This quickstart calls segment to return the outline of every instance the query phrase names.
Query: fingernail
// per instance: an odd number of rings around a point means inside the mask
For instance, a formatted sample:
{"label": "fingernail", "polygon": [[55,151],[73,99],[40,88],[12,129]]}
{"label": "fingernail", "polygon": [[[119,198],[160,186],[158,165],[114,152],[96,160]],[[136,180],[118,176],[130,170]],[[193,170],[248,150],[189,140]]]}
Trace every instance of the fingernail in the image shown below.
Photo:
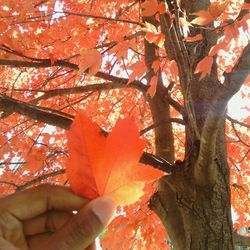
{"label": "fingernail", "polygon": [[111,220],[114,215],[116,210],[116,206],[112,198],[108,197],[102,197],[98,198],[93,201],[92,202],[92,210],[100,220],[103,224],[107,225]]}

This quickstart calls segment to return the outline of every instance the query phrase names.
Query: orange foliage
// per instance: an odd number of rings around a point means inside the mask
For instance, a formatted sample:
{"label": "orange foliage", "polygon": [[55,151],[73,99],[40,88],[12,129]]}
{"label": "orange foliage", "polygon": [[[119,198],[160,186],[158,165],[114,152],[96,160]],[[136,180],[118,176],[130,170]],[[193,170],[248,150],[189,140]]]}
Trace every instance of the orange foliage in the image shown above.
{"label": "orange foliage", "polygon": [[202,10],[193,14],[199,17],[196,18],[191,22],[192,24],[205,25],[213,21],[217,20],[217,18],[219,18],[225,10],[229,3],[229,1],[226,1],[222,3],[218,2],[214,1],[216,2],[211,3],[209,6],[207,10]]}
{"label": "orange foliage", "polygon": [[195,68],[195,73],[201,73],[200,80],[204,78],[207,74],[210,75],[211,70],[213,62],[213,57],[208,56],[204,58],[197,64],[196,70]]}
{"label": "orange foliage", "polygon": [[91,49],[93,50],[85,50],[81,51],[81,57],[82,55],[81,61],[79,65],[80,70],[82,73],[86,71],[88,69],[90,73],[90,74],[95,75],[99,70],[101,65],[102,59],[101,53],[99,51],[95,50]]}
{"label": "orange foliage", "polygon": [[158,4],[156,0],[147,0],[141,4],[142,10],[142,16],[152,16],[157,12],[158,8]]}
{"label": "orange foliage", "polygon": [[[151,168],[138,165],[138,172],[131,170],[137,163],[144,147],[147,152],[154,153],[154,132],[150,130],[143,134],[144,139],[140,139],[134,122],[142,130],[154,124],[146,98],[154,97],[157,84],[157,74],[162,71],[164,85],[169,87],[168,92],[177,103],[184,106],[183,94],[180,89],[178,68],[176,61],[169,57],[164,48],[164,42],[169,40],[158,25],[142,21],[153,14],[158,19],[159,14],[170,15],[165,4],[152,0],[141,1],[123,0],[112,1],[104,0],[89,1],[77,0],[43,1],[39,0],[1,1],[0,12],[0,60],[17,60],[28,63],[48,63],[46,67],[16,67],[0,65],[0,96],[7,96],[29,104],[38,115],[32,119],[16,112],[10,108],[0,106],[0,193],[4,195],[45,182],[67,184],[67,176],[63,173],[67,162],[70,183],[75,191],[91,198],[101,195],[112,193],[118,178],[123,179],[125,185],[129,181],[154,179],[149,174]],[[205,58],[200,58],[198,65],[193,65],[196,73],[201,73],[200,79],[210,74],[212,63],[217,64],[219,79],[223,82],[224,72],[230,72],[249,40],[244,34],[249,34],[249,13],[240,18],[239,14],[242,8],[248,9],[249,5],[237,0],[226,1],[214,1],[207,9],[194,13],[197,17],[192,21],[182,13],[180,19],[180,40],[199,49],[203,39],[201,35],[194,36],[189,33],[188,29],[193,26],[202,25],[199,30],[209,29],[221,34],[220,40],[210,50]],[[151,195],[157,188],[155,183],[148,183],[139,187],[145,194],[133,204],[119,207],[120,213],[109,226],[107,235],[102,239],[103,245],[111,249],[166,249],[168,236],[157,216],[147,206]],[[249,225],[249,175],[249,107],[244,107],[241,118],[235,117],[240,123],[235,122],[235,127],[228,119],[226,127],[228,159],[231,171],[232,206],[237,215],[234,226],[238,228]],[[68,161],[67,137],[64,129],[40,122],[38,112],[45,111],[49,114],[57,114],[72,120],[78,109],[84,109],[93,122],[84,116],[75,118],[84,120],[84,125],[75,121],[72,128],[77,127],[75,132],[88,140],[84,143],[76,138],[69,142],[69,147],[73,150]],[[181,124],[173,123],[175,151],[176,159],[183,159],[185,152],[185,127]],[[79,150],[88,147],[88,157],[95,161],[95,168],[102,161],[101,165],[110,168],[110,172],[98,171],[98,185],[93,174],[84,170],[83,165],[88,164],[93,167]],[[148,63],[152,70],[145,65],[145,38],[149,43],[157,45],[158,54]],[[250,98],[250,82],[248,78],[240,92],[242,101]],[[110,175],[114,168],[114,177],[105,190],[104,176]],[[134,80],[142,80],[144,92],[139,91],[134,84]],[[182,118],[176,109],[171,108],[171,118]],[[99,131],[100,127],[111,133],[107,139]],[[59,60],[76,67],[60,66],[56,65]],[[176,17],[171,13],[170,22],[171,30]],[[154,73],[149,83],[145,76],[150,72]],[[116,202],[120,204],[133,202],[124,199]],[[211,26],[213,21],[218,21],[216,29]],[[73,171],[79,171],[84,177],[76,175]],[[132,114],[135,122],[127,117]],[[83,134],[83,129],[87,129],[87,136]],[[124,124],[131,125],[133,132]],[[125,192],[133,193],[130,187]],[[130,153],[136,149],[136,156]],[[77,165],[78,158],[82,165]],[[115,158],[120,163],[113,163]],[[141,172],[145,169],[145,177]],[[128,152],[125,156],[121,151]],[[87,183],[88,189],[83,188]]]}

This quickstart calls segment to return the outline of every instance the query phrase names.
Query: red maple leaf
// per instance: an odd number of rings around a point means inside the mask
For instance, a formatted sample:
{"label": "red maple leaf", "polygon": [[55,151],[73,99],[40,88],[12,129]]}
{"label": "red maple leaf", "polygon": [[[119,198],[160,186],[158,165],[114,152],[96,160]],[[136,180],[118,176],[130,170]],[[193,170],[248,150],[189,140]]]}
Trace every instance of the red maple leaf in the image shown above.
{"label": "red maple leaf", "polygon": [[205,25],[216,20],[217,18],[221,16],[221,15],[225,10],[228,5],[229,2],[227,1],[223,2],[225,3],[215,2],[211,3],[207,9],[206,10],[202,10],[194,13],[192,14],[198,16],[193,20],[190,22],[193,24],[201,25]]}
{"label": "red maple leaf", "polygon": [[98,71],[100,68],[102,60],[102,56],[100,52],[99,51],[94,49],[89,49],[91,50],[83,50],[81,53],[81,60],[79,66],[81,72],[85,72],[88,68],[90,74],[95,75]]}
{"label": "red maple leaf", "polygon": [[193,42],[198,41],[203,39],[203,38],[202,34],[198,34],[194,36],[189,36],[184,38],[183,40],[189,42]]}
{"label": "red maple leaf", "polygon": [[150,81],[150,84],[148,89],[147,92],[150,96],[152,98],[153,98],[156,92],[157,82],[158,82],[158,78],[157,76],[153,76]]}
{"label": "red maple leaf", "polygon": [[209,56],[207,56],[204,58],[198,63],[194,73],[201,73],[200,80],[204,78],[206,75],[210,75],[211,70],[213,62],[213,57]]}
{"label": "red maple leaf", "polygon": [[141,16],[153,16],[158,10],[158,4],[156,0],[147,0],[141,4],[142,10],[141,14],[143,15]]}
{"label": "red maple leaf", "polygon": [[93,123],[84,111],[79,110],[72,124],[68,137],[69,158],[66,165],[66,169],[70,185],[74,192],[87,198],[93,199],[99,196],[111,196],[115,201],[117,205],[124,204],[129,204],[133,203],[143,195],[143,190],[145,182],[157,179],[164,174],[162,172],[147,165],[138,163],[146,144],[144,139],[139,138],[139,132],[133,117],[128,117],[123,120],[119,119],[107,138],[102,134],[100,129],[97,124]]}
{"label": "red maple leaf", "polygon": [[145,61],[139,61],[131,65],[129,69],[133,71],[132,72],[129,77],[129,81],[126,83],[129,84],[135,80],[136,79],[138,79],[143,76],[147,72],[147,68],[144,62]]}

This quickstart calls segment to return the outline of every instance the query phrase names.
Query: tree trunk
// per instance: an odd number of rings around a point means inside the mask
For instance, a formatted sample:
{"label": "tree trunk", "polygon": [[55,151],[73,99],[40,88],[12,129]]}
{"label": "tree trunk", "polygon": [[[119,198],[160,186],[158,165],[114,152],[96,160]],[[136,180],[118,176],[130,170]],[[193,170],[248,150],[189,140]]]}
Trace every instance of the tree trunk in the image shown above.
{"label": "tree trunk", "polygon": [[[158,215],[161,219],[168,232],[175,249],[183,250],[188,249],[198,250],[199,249],[233,249],[231,213],[229,175],[225,144],[224,117],[222,117],[217,135],[215,147],[216,147],[216,157],[214,161],[218,170],[215,183],[211,186],[201,186],[196,184],[193,173],[199,152],[199,141],[194,141],[188,125],[186,131],[186,154],[184,162],[176,161],[172,175],[163,177],[159,182],[159,188],[157,193],[152,197],[150,206]],[[198,129],[201,133],[207,115],[211,99],[216,88],[217,82],[209,79],[202,90],[199,83],[199,91],[197,84],[193,83],[193,97],[194,107]],[[158,130],[159,141],[164,141],[165,135],[161,136],[159,129]],[[160,156],[168,159],[168,155],[162,153]]]}
{"label": "tree trunk", "polygon": [[[221,120],[216,142],[216,158],[214,162],[218,171],[215,183],[211,186],[201,186],[196,184],[193,173],[199,152],[199,142],[192,140],[189,134],[190,129],[186,129],[187,134],[186,151],[185,161],[176,161],[172,174],[164,177],[159,181],[159,188],[152,198],[150,204],[150,208],[156,212],[162,221],[168,232],[175,249],[186,250],[191,249],[195,250],[233,249],[231,213],[229,171],[227,160],[225,144],[224,118]],[[194,98],[195,108],[198,127],[201,132],[204,122],[204,118],[207,113],[207,109],[209,105],[199,105],[201,98]],[[167,157],[162,154],[161,157]],[[213,87],[210,92],[214,91]]]}
{"label": "tree trunk", "polygon": [[[190,186],[189,190],[182,190],[182,184],[177,189],[177,191],[170,187],[169,180],[159,182],[159,190],[152,199],[151,206],[161,219],[164,225],[167,229],[175,250],[179,249],[182,250],[188,249],[199,250],[211,249],[215,250],[224,249],[233,249],[231,226],[231,220],[230,205],[229,194],[223,184],[224,180],[221,180],[221,183],[216,183],[213,189],[209,189]],[[184,173],[182,177],[175,177],[182,183],[186,180]]]}
{"label": "tree trunk", "polygon": [[[172,33],[174,25],[170,28],[166,27],[162,27],[170,38],[165,44],[165,48],[167,52],[171,51],[171,57],[176,61],[179,68],[180,79],[185,103],[186,120],[186,137],[185,160],[175,162],[171,175],[164,176],[159,182],[159,186],[158,191],[152,196],[149,207],[156,212],[167,230],[175,250],[214,250],[233,249],[232,223],[231,216],[230,188],[229,171],[227,160],[224,125],[225,127],[225,113],[223,109],[227,104],[227,99],[220,99],[222,108],[218,114],[220,116],[213,119],[218,121],[215,130],[213,139],[211,133],[211,145],[209,156],[205,155],[200,147],[204,140],[202,136],[205,129],[207,129],[206,121],[216,92],[220,90],[221,86],[217,78],[217,67],[213,65],[212,71],[209,77],[199,81],[198,76],[192,74],[198,62],[207,55],[209,50],[217,41],[209,31],[204,31],[203,35],[205,38],[200,47],[191,45],[185,45],[189,59],[185,61],[185,55],[175,47],[175,37],[178,32]],[[210,2],[207,1],[183,1],[182,2],[188,14],[206,8]],[[156,110],[160,110],[151,104],[151,112],[155,120],[160,120],[164,119],[163,115]],[[207,174],[200,178],[200,173],[196,173],[200,161],[205,162]],[[165,154],[160,144],[156,144],[156,154],[170,161],[169,154]],[[156,135],[156,142],[167,140],[163,130],[158,128]],[[154,104],[160,103],[160,90],[158,87],[155,97]],[[169,9],[174,8],[169,1],[167,1]],[[198,30],[194,30],[192,35],[196,35]],[[185,91],[190,91],[188,96]],[[164,21],[164,17],[160,20]]]}

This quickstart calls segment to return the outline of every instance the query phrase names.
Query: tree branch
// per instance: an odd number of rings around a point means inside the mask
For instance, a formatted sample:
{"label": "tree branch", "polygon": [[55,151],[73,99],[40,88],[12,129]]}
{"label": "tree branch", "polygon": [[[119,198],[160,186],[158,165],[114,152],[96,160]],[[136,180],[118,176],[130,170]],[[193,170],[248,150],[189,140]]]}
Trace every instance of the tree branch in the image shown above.
{"label": "tree branch", "polygon": [[246,143],[241,137],[235,126],[234,122],[231,122],[232,128],[236,137],[237,137],[239,142],[241,142],[244,146],[249,147],[250,147],[250,144]]}
{"label": "tree branch", "polygon": [[[130,88],[128,87],[134,88],[142,92],[142,93],[146,93],[149,86],[144,85],[140,81],[136,80],[127,85],[129,79],[114,76],[104,72],[98,72],[95,76],[113,83],[104,83],[109,85],[107,87],[102,84],[99,84],[72,88],[72,92],[70,90],[70,88],[62,89],[50,90],[40,97],[32,101],[32,103],[38,101],[42,99],[47,99],[54,96],[66,94],[70,93],[77,93],[88,91],[95,91],[118,88]],[[48,67],[57,66],[66,67],[75,70],[79,70],[78,64],[74,64],[64,60],[56,60],[52,66],[50,59],[36,59],[40,61],[30,61],[10,60],[0,59],[0,65],[10,66],[17,67],[23,67],[44,68]],[[177,102],[167,95],[166,98],[169,102],[171,106],[181,113],[185,119],[186,115],[185,109]]]}
{"label": "tree branch", "polygon": [[250,128],[250,124],[248,124],[244,123],[232,118],[233,117],[231,117],[227,115],[226,117],[230,122],[238,124],[247,128]]}
{"label": "tree branch", "polygon": [[14,182],[3,181],[0,181],[0,184],[12,186],[16,188],[18,188],[18,184],[17,186]]}
{"label": "tree branch", "polygon": [[135,21],[123,19],[115,18],[113,18],[101,16],[86,14],[79,13],[64,11],[54,11],[55,14],[64,14],[72,16],[84,17],[88,18],[99,19],[108,21],[121,22],[130,24],[134,24],[139,26],[144,27],[144,25],[142,23]]}
{"label": "tree branch", "polygon": [[183,116],[184,120],[188,119],[187,118],[187,113],[185,109],[181,104],[174,100],[171,96],[167,94],[166,97],[167,100],[171,106],[175,109]]}
{"label": "tree branch", "polygon": [[39,102],[41,100],[45,100],[51,98],[55,96],[60,96],[68,94],[80,94],[80,93],[106,90],[118,89],[127,88],[131,88],[140,89],[141,87],[135,80],[134,82],[128,85],[127,85],[123,83],[115,82],[107,83],[95,84],[83,86],[74,87],[72,88],[68,88],[54,89],[46,91],[44,94],[37,98],[32,100],[30,103],[35,104]]}
{"label": "tree branch", "polygon": [[66,173],[65,172],[65,169],[61,169],[59,170],[42,175],[31,180],[21,185],[18,185],[13,182],[1,181],[0,180],[0,184],[9,185],[15,187],[16,191],[20,191],[25,189],[31,186],[32,185],[39,183],[43,180],[47,179],[48,178],[62,174]]}
{"label": "tree branch", "polygon": [[170,118],[169,120],[165,120],[159,123],[155,124],[153,124],[145,128],[140,131],[140,135],[142,135],[159,126],[163,123],[167,123],[172,122],[180,124],[185,125],[185,121],[183,119],[175,118]]}
{"label": "tree branch", "polygon": [[52,177],[63,174],[65,173],[65,169],[62,169],[42,175],[31,180],[22,185],[18,185],[16,189],[16,191],[20,191],[26,189],[28,187],[37,183],[40,183],[41,181],[46,179]]}
{"label": "tree branch", "polygon": [[[73,120],[73,116],[63,113],[65,116],[45,110],[41,107],[38,107],[34,105],[28,104],[24,102],[2,95],[0,95],[0,111],[4,111],[7,109],[11,109],[12,111],[29,117],[40,122],[41,122],[55,126],[68,130],[70,127]],[[169,162],[164,159],[160,157],[155,156],[146,152],[144,152],[140,160],[141,163],[148,164],[167,173],[171,173],[173,166]],[[106,134],[108,132],[102,131]]]}
{"label": "tree branch", "polygon": [[250,72],[250,42],[244,49],[242,54],[237,63],[230,74],[226,74],[224,83],[219,90],[212,103],[205,122],[202,132],[199,156],[194,168],[194,174],[195,180],[198,185],[205,186],[211,186],[214,184],[217,174],[217,167],[215,162],[216,156],[216,143],[217,133],[219,126],[220,122],[225,118],[225,113],[227,104],[230,99],[240,88],[244,82]]}
{"label": "tree branch", "polygon": [[28,116],[29,117],[40,122],[42,122],[59,127],[64,129],[68,129],[73,119],[73,116],[67,114],[62,112],[59,114],[47,111],[40,107],[17,100],[3,95],[0,95],[0,111],[7,111],[16,112],[22,115]]}
{"label": "tree branch", "polygon": [[[52,65],[50,59],[35,59],[38,61],[30,61],[12,60],[0,59],[0,65],[10,66],[15,67],[23,67],[40,68],[44,68],[56,66],[65,67],[75,70],[79,70],[79,66],[77,64],[71,63],[65,60],[56,60]],[[97,72],[95,76],[100,78],[102,79],[121,84],[127,84],[129,79],[125,78],[117,77],[104,72]],[[143,92],[147,90],[148,86],[143,85],[140,81],[136,81],[131,82],[127,87],[130,86],[130,85]]]}
{"label": "tree branch", "polygon": [[0,65],[10,66],[17,67],[24,67],[39,68],[43,68],[55,66],[60,66],[65,67],[76,70],[80,70],[79,69],[78,65],[74,64],[64,60],[57,60],[52,64],[50,59],[40,59],[36,61],[28,61],[14,60],[0,59]]}
{"label": "tree branch", "polygon": [[176,61],[178,68],[180,81],[181,91],[184,97],[185,101],[186,117],[184,118],[189,120],[190,126],[196,138],[196,140],[200,139],[199,131],[197,127],[195,114],[192,97],[191,96],[191,89],[192,69],[189,56],[185,45],[182,39],[181,31],[179,20],[179,9],[178,5],[176,1],[166,1],[170,12],[175,12],[175,19],[172,24],[171,18],[166,14],[160,14],[160,23],[162,31],[166,38],[165,41],[164,46],[170,60],[174,59]]}

